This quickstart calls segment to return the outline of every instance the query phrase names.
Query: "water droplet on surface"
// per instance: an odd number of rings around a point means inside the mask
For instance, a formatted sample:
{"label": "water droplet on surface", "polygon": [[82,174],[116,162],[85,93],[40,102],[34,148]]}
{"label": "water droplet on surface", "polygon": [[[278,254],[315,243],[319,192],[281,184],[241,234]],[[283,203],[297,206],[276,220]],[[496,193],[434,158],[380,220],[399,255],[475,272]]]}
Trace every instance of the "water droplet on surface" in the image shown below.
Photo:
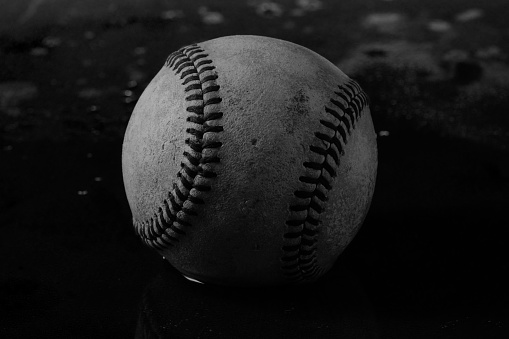
{"label": "water droplet on surface", "polygon": [[44,46],[48,47],[49,48],[53,48],[58,46],[61,45],[62,41],[62,39],[58,37],[53,36],[49,36],[45,38],[44,38],[42,42]]}
{"label": "water droplet on surface", "polygon": [[164,20],[173,20],[184,17],[184,12],[180,10],[168,10],[161,13],[161,18]]}
{"label": "water droplet on surface", "polygon": [[461,22],[466,22],[475,20],[481,18],[483,15],[483,11],[479,9],[474,8],[462,12],[456,15],[455,20]]}
{"label": "water droplet on surface", "polygon": [[127,84],[127,87],[131,89],[135,88],[136,86],[137,88],[138,82],[134,80],[130,80]]}
{"label": "water droplet on surface", "polygon": [[35,47],[37,48],[33,48],[30,52],[30,55],[35,56],[45,56],[49,54],[49,50],[47,48],[41,47]]}
{"label": "water droplet on surface", "polygon": [[90,40],[94,39],[95,37],[95,33],[92,31],[86,31],[84,34],[84,38]]}
{"label": "water droplet on surface", "polygon": [[146,47],[140,46],[138,47],[136,47],[133,52],[134,55],[142,55],[146,54]]}
{"label": "water droplet on surface", "polygon": [[434,21],[430,21],[427,26],[429,30],[434,32],[441,33],[447,32],[451,30],[452,27],[451,24],[446,21],[440,20],[432,20]]}
{"label": "water droplet on surface", "polygon": [[223,14],[219,12],[211,11],[205,6],[201,6],[198,10],[198,13],[201,17],[203,23],[207,25],[212,25],[219,24],[224,22],[224,18]]}
{"label": "water droplet on surface", "polygon": [[91,112],[97,112],[99,109],[100,108],[96,105],[92,105],[88,107],[88,111]]}
{"label": "water droplet on surface", "polygon": [[261,3],[256,7],[256,13],[261,16],[270,18],[279,17],[282,15],[283,11],[282,7],[277,3],[270,1],[266,1]]}

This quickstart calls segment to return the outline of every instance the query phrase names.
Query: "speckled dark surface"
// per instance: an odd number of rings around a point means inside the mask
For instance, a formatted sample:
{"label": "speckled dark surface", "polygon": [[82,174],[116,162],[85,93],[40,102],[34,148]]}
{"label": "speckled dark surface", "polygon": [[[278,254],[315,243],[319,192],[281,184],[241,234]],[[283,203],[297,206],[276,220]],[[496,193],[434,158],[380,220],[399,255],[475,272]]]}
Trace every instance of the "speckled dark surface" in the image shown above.
{"label": "speckled dark surface", "polygon": [[[90,0],[87,6],[73,1],[24,1],[2,7],[0,32],[0,334],[7,338],[123,338],[150,333],[172,333],[179,337],[303,337],[386,338],[506,338],[509,332],[508,249],[509,150],[509,45],[506,1],[419,1],[415,0],[311,1],[281,1],[210,1],[203,10],[204,1],[109,1]],[[370,96],[373,119],[378,136],[379,166],[376,191],[366,223],[330,273],[317,284],[285,290],[238,290],[196,285],[182,279],[135,236],[123,187],[120,160],[122,136],[137,98],[171,52],[182,45],[231,34],[259,34],[296,42],[322,54],[359,82]]]}

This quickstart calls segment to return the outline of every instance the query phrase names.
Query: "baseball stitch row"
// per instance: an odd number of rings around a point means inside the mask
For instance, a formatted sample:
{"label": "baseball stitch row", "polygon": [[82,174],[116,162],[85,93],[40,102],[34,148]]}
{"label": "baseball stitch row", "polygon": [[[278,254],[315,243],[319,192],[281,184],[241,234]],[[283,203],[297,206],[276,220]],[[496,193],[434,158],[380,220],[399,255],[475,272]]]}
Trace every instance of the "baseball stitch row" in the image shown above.
{"label": "baseball stitch row", "polygon": [[337,97],[330,99],[330,105],[325,105],[325,111],[334,118],[336,122],[321,119],[320,123],[333,132],[332,136],[316,131],[315,136],[327,147],[309,146],[310,151],[325,157],[322,162],[304,162],[303,167],[320,172],[319,177],[302,176],[298,179],[305,184],[311,184],[315,186],[314,190],[298,190],[293,193],[299,202],[290,206],[291,216],[286,222],[288,230],[284,235],[285,246],[283,246],[282,267],[284,275],[291,280],[313,279],[322,270],[317,263],[316,253],[317,247],[317,238],[321,221],[319,217],[324,210],[324,204],[328,200],[327,192],[332,189],[331,180],[338,175],[336,171],[340,164],[340,156],[344,155],[343,146],[347,144],[349,136],[353,130],[364,108],[370,103],[367,96],[355,81],[350,80],[343,85],[338,85],[339,91],[334,92]]}
{"label": "baseball stitch row", "polygon": [[187,106],[186,110],[189,115],[186,120],[193,126],[186,129],[188,137],[185,141],[186,147],[181,164],[181,169],[177,174],[177,179],[167,197],[152,218],[143,222],[135,224],[135,228],[140,237],[151,247],[161,250],[174,246],[185,233],[185,228],[192,226],[191,217],[198,214],[197,207],[204,204],[203,198],[207,191],[211,191],[211,182],[217,175],[214,169],[214,165],[220,162],[218,151],[223,144],[212,137],[205,138],[205,133],[218,133],[223,131],[223,127],[218,124],[218,120],[222,118],[223,114],[219,109],[219,104],[222,100],[218,93],[219,87],[216,81],[218,77],[208,56],[198,45],[190,45],[173,52],[167,59],[165,65],[173,70],[175,74],[180,76],[186,97]]}

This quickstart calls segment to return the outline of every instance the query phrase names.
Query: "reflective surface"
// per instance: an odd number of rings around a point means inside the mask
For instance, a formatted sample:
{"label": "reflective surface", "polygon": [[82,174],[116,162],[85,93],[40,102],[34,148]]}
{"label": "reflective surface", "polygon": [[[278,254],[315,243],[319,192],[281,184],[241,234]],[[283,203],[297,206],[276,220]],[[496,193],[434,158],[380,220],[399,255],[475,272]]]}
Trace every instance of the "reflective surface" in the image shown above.
{"label": "reflective surface", "polygon": [[[314,337],[407,338],[509,338],[508,220],[509,182],[509,44],[506,0],[483,1],[457,0],[240,1],[142,1],[0,0],[0,287],[0,338],[133,338],[156,333],[208,338],[237,333],[245,337]],[[123,133],[137,98],[173,50],[187,44],[229,34],[260,34],[296,42],[323,55],[357,80],[369,95],[379,149],[379,166],[376,190],[366,222],[329,275],[315,285],[284,289],[242,290],[192,284],[171,270],[157,254],[144,246],[133,232],[121,174],[120,158]]]}
{"label": "reflective surface", "polygon": [[199,337],[220,338],[248,337],[257,336],[267,338],[296,337],[309,338],[376,338],[377,328],[374,311],[366,293],[353,274],[344,271],[338,266],[318,283],[300,286],[271,288],[231,288],[195,283],[187,280],[168,264],[163,264],[162,272],[145,288],[141,300],[136,334],[136,338],[195,338]]}

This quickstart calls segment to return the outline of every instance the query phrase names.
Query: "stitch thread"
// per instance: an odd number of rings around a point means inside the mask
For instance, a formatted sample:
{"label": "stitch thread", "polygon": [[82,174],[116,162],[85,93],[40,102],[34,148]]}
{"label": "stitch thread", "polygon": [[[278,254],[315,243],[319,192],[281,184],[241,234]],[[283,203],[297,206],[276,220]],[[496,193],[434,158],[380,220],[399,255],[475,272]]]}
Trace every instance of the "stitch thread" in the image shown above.
{"label": "stitch thread", "polygon": [[283,274],[290,280],[295,281],[311,279],[318,275],[322,270],[317,263],[317,244],[321,221],[319,216],[324,210],[324,204],[328,201],[327,192],[333,188],[332,180],[337,176],[337,170],[340,165],[340,160],[344,153],[344,145],[348,143],[348,138],[353,130],[365,107],[369,105],[369,100],[367,96],[355,81],[349,80],[344,84],[338,86],[339,91],[334,91],[335,97],[330,99],[330,103],[324,107],[326,113],[334,118],[337,122],[321,119],[319,123],[333,132],[332,136],[319,132],[314,133],[315,137],[327,146],[321,147],[313,145],[308,146],[310,151],[324,157],[323,162],[306,161],[302,165],[306,168],[320,173],[317,178],[306,175],[299,177],[299,181],[305,184],[314,185],[314,190],[303,189],[293,192],[298,202],[289,206],[290,218],[286,221],[287,231],[283,236],[284,242],[282,248],[283,254],[281,258]]}
{"label": "stitch thread", "polygon": [[133,222],[136,232],[148,246],[161,250],[175,246],[186,233],[185,229],[192,226],[191,217],[198,215],[198,206],[204,204],[203,193],[211,190],[211,182],[217,175],[212,165],[219,163],[220,159],[217,154],[222,145],[220,141],[210,141],[204,140],[205,133],[218,133],[223,131],[223,127],[217,124],[211,125],[211,122],[221,119],[223,115],[218,106],[222,100],[218,92],[221,88],[216,82],[218,77],[214,70],[213,62],[201,47],[195,44],[181,48],[168,56],[165,66],[173,70],[181,78],[185,94],[185,99],[188,104],[186,111],[189,115],[186,120],[192,127],[185,129],[188,136],[185,141],[186,149],[183,153],[183,160],[172,189],[152,217],[147,220]]}

